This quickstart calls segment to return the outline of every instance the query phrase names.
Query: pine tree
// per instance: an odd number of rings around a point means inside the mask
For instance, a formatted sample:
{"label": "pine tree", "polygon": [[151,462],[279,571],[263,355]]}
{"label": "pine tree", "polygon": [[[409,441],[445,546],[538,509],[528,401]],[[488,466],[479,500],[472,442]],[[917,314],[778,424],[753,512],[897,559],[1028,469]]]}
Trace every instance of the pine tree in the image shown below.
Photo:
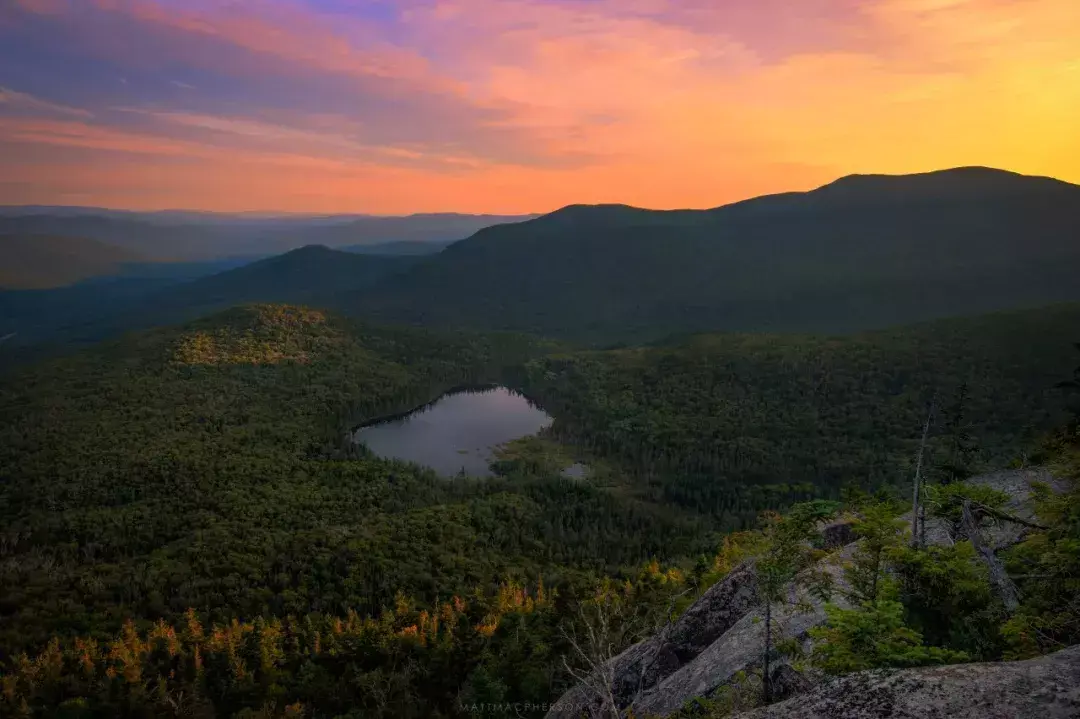
{"label": "pine tree", "polygon": [[968,383],[962,383],[958,389],[955,401],[945,412],[945,432],[948,444],[947,457],[939,466],[942,484],[949,484],[966,479],[971,472],[973,463],[978,450],[977,441],[970,431],[970,425],[966,418],[966,405],[968,397]]}
{"label": "pine tree", "polygon": [[[1080,423],[1080,365],[1074,369],[1072,379],[1061,381],[1056,384],[1057,388],[1065,390],[1068,394],[1070,398],[1070,410],[1074,413],[1073,425]],[[1075,343],[1076,350],[1080,350],[1080,343]]]}
{"label": "pine tree", "polygon": [[845,577],[851,586],[852,599],[858,602],[876,603],[884,592],[887,579],[887,562],[890,551],[900,546],[903,522],[897,519],[891,501],[870,501],[860,508],[860,517],[852,527],[860,540],[850,566],[845,569]]}
{"label": "pine tree", "polygon": [[817,522],[835,512],[835,505],[825,502],[812,502],[792,507],[785,517],[772,513],[765,515],[763,531],[766,538],[766,550],[757,562],[758,592],[763,604],[763,701],[767,706],[773,698],[770,677],[770,665],[775,645],[773,630],[775,610],[785,606],[800,584],[814,589],[817,576],[811,573],[800,574],[812,561],[812,549],[809,541],[813,535]]}

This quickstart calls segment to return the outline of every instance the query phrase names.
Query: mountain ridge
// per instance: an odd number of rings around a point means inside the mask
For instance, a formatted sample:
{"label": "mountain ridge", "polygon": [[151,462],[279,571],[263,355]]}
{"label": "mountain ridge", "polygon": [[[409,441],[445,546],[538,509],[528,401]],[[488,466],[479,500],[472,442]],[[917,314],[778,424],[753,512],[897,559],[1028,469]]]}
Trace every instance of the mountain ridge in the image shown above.
{"label": "mountain ridge", "polygon": [[[384,247],[411,254],[410,262],[355,264],[354,258],[328,255],[327,242],[302,242],[300,254],[274,254],[253,270],[211,279],[199,268],[140,296],[138,327],[173,321],[222,306],[201,301],[200,291],[225,301],[302,302],[382,323],[524,332],[597,346],[655,342],[671,336],[718,331],[845,333],[935,319],[1080,300],[1080,251],[1074,229],[1080,225],[1080,186],[985,168],[958,168],[909,176],[849,176],[811,191],[764,196],[708,210],[653,211],[619,204],[571,205],[535,219],[482,228],[459,241],[348,245],[332,250],[385,258]],[[60,326],[60,341],[80,326],[87,340],[128,328],[134,314],[123,309],[135,287],[101,284],[98,299],[76,291],[60,295],[0,296],[10,311],[7,332],[17,331],[21,342],[31,342],[37,326]],[[286,283],[270,279],[273,267],[290,268]],[[154,313],[155,302],[176,312],[187,297],[184,314]],[[182,289],[179,279],[201,283]],[[319,255],[325,262],[304,263]],[[217,237],[209,230],[204,243]]]}
{"label": "mountain ridge", "polygon": [[620,205],[572,205],[534,220],[482,229],[402,276],[394,285],[376,285],[344,302],[350,312],[388,322],[525,331],[583,341],[650,341],[677,331],[852,331],[957,314],[969,314],[1080,299],[1073,277],[1080,271],[1080,253],[1073,228],[1080,226],[1080,186],[994,170],[960,168],[921,175],[847,178],[808,192],[766,196],[708,210],[652,211]]}
{"label": "mountain ridge", "polygon": [[703,208],[679,208],[659,209],[642,207],[623,203],[572,203],[535,218],[540,219],[566,213],[573,214],[595,209],[602,212],[608,212],[617,209],[661,214],[698,213],[715,213],[731,208],[756,203],[814,195],[838,187],[879,185],[892,183],[900,184],[908,181],[970,179],[999,181],[1009,179],[1024,179],[1045,182],[1049,185],[1080,189],[1080,185],[1049,176],[1025,174],[987,166],[959,166],[915,173],[892,174],[888,173],[854,173],[843,176],[812,189],[804,191],[786,191],[761,195]]}
{"label": "mountain ridge", "polygon": [[150,259],[164,261],[217,259],[238,255],[265,255],[283,252],[308,244],[324,244],[328,246],[363,245],[403,241],[444,243],[462,239],[487,226],[501,222],[515,221],[534,216],[469,215],[449,213],[419,214],[408,216],[325,216],[299,217],[221,216],[181,212],[145,213],[108,210],[84,212],[68,209],[53,214],[34,212],[28,214],[9,209],[0,213],[0,234],[47,234],[85,237],[132,250]]}

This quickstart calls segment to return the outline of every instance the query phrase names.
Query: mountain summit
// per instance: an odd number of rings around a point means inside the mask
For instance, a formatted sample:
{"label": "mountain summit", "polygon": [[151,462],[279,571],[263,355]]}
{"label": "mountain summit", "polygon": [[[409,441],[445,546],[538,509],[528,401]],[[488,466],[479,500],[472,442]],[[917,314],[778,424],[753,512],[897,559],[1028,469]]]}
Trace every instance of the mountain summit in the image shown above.
{"label": "mountain summit", "polygon": [[766,196],[709,210],[653,211],[618,205],[573,205],[531,221],[486,228],[388,284],[382,283],[354,296],[347,306],[354,312],[384,321],[521,330],[596,342],[652,339],[671,333],[710,330],[850,331],[904,322],[1080,298],[1080,249],[1075,238],[1080,222],[1080,186],[985,168],[961,168],[908,176],[853,175],[808,192]]}

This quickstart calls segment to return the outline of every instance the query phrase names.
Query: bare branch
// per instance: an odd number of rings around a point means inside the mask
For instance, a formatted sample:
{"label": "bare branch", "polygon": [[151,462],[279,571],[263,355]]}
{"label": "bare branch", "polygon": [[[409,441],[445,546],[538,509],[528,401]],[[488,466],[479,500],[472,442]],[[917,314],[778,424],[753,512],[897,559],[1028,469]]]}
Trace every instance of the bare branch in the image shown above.
{"label": "bare branch", "polygon": [[995,509],[980,503],[973,500],[969,500],[972,508],[984,514],[1000,520],[1016,523],[1029,528],[1043,530],[1048,530],[1049,527],[1020,518],[1000,510]]}
{"label": "bare branch", "polygon": [[982,557],[989,570],[991,582],[995,587],[1008,613],[1013,614],[1019,606],[1019,592],[1015,585],[1009,577],[1000,561],[992,550],[983,543],[979,527],[972,511],[972,501],[967,499],[963,503],[962,526],[965,533],[977,551]]}

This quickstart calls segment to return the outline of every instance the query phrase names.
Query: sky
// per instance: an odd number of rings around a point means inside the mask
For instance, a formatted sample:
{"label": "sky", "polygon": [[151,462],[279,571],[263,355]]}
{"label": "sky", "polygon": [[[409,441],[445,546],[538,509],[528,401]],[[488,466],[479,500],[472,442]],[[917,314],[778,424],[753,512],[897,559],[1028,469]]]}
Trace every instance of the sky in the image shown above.
{"label": "sky", "polygon": [[653,208],[709,207],[765,193],[809,189],[851,173],[904,173],[978,164],[1080,182],[1080,1],[1063,0],[0,0],[0,204],[49,204],[243,211],[404,213],[438,211],[510,213],[544,212],[572,203],[618,202]]}

